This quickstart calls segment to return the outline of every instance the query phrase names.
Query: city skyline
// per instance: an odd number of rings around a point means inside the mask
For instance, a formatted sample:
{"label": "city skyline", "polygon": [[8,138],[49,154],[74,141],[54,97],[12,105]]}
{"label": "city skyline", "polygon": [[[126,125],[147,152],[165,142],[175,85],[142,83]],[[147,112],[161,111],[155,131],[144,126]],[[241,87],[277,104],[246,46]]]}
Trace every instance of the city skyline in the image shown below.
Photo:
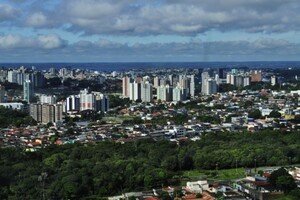
{"label": "city skyline", "polygon": [[182,61],[294,61],[299,60],[300,46],[298,11],[300,3],[294,0],[283,1],[279,0],[245,1],[228,0],[198,1],[191,0],[187,2],[163,0],[147,1],[128,0],[124,1],[92,0],[76,0],[72,1],[64,0],[43,1],[31,0],[2,0],[0,4],[0,62],[114,62],[159,61],[171,62]]}

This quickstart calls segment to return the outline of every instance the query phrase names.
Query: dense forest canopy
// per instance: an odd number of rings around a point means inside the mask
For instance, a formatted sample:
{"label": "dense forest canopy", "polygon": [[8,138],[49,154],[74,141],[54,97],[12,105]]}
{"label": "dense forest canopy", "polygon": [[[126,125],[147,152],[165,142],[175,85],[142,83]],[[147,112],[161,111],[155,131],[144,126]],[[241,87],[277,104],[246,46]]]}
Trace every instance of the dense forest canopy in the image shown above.
{"label": "dense forest canopy", "polygon": [[21,149],[0,149],[0,199],[42,199],[43,194],[46,199],[79,199],[83,197],[100,197],[118,194],[124,192],[141,190],[170,185],[179,184],[178,177],[182,176],[184,170],[201,169],[215,169],[216,163],[221,168],[234,168],[236,163],[241,167],[254,167],[256,161],[257,166],[278,165],[283,165],[295,163],[300,163],[300,133],[282,133],[270,131],[255,133],[212,133],[204,135],[201,140],[194,142],[188,141],[177,143],[165,141],[142,140],[123,144],[111,142],[102,142],[95,144],[78,144],[48,147],[35,152],[26,152]]}

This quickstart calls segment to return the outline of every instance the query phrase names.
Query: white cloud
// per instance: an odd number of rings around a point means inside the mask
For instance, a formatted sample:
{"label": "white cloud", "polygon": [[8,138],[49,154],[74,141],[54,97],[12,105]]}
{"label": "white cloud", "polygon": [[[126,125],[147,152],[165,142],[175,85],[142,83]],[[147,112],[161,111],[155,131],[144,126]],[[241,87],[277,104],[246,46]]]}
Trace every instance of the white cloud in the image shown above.
{"label": "white cloud", "polygon": [[55,35],[40,35],[37,37],[26,37],[19,35],[10,34],[6,35],[0,35],[0,49],[4,50],[8,50],[12,49],[13,50],[18,49],[22,49],[26,48],[27,49],[31,49],[35,50],[36,49],[45,50],[61,48],[65,46],[66,45],[66,41],[61,39],[59,36]]}
{"label": "white cloud", "polygon": [[66,44],[64,40],[62,40],[59,36],[55,35],[39,35],[37,39],[40,46],[45,49],[53,49],[60,48],[64,46]]}
{"label": "white cloud", "polygon": [[36,12],[38,13],[34,13],[27,18],[26,23],[28,25],[34,27],[42,27],[48,24],[48,21],[46,16],[41,12]]}
{"label": "white cloud", "polygon": [[237,0],[205,0],[197,1],[193,0],[179,1],[164,0],[158,1],[145,1],[141,3],[137,0],[126,0],[120,1],[102,0],[98,1],[92,0],[73,0],[71,1],[65,0],[62,7],[63,15],[71,25],[71,30],[76,31],[82,31],[88,34],[113,34],[120,35],[124,34],[133,35],[170,34],[185,35],[193,35],[213,30],[223,31],[240,30],[248,32],[276,32],[299,31],[300,23],[300,14],[298,10],[300,9],[300,2],[295,0],[263,0],[259,1]]}
{"label": "white cloud", "polygon": [[6,4],[1,4],[0,2],[0,22],[9,20],[14,19],[17,15],[19,11],[15,8],[11,6]]}
{"label": "white cloud", "polygon": [[292,43],[282,39],[262,38],[250,41],[243,40],[233,41],[219,41],[205,42],[197,40],[193,40],[189,42],[143,43],[136,43],[132,45],[112,41],[104,39],[100,39],[94,42],[88,41],[79,41],[73,44],[69,44],[55,35],[41,35],[37,37],[25,37],[14,35],[8,35],[4,36],[0,36],[0,60],[15,59],[21,61],[25,59],[44,61],[79,61],[83,62],[104,61],[195,61],[247,60],[296,60],[300,52],[300,43]]}
{"label": "white cloud", "polygon": [[49,3],[41,3],[41,1],[35,0],[30,6],[23,4],[19,7],[22,11],[23,15],[16,15],[17,9],[5,4],[0,4],[0,21],[9,21],[16,26],[22,27],[27,26],[37,29],[70,27],[66,30],[80,33],[101,35],[105,34],[110,35],[135,35],[139,36],[152,35],[190,35],[192,36],[210,31],[217,31],[221,32],[234,31],[243,31],[251,33],[263,32],[264,33],[274,33],[281,32],[300,31],[300,4],[299,0],[219,0],[155,0],[151,1],[129,0],[59,0],[54,3],[47,1]]}

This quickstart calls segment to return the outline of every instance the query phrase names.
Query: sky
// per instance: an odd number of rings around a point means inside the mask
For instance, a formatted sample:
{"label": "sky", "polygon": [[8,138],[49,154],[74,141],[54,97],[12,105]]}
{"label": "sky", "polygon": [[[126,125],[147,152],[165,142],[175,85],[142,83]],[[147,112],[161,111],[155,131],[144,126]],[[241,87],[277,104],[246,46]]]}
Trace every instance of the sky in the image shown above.
{"label": "sky", "polygon": [[300,61],[300,0],[294,0],[0,0],[0,62],[92,62],[192,62],[199,61],[203,62],[226,61]]}

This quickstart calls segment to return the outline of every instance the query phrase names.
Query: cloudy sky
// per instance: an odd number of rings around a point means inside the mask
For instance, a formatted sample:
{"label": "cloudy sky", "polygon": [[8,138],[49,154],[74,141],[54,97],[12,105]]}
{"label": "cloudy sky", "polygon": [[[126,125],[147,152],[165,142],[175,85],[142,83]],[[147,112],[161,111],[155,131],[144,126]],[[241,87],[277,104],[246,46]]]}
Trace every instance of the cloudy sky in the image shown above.
{"label": "cloudy sky", "polygon": [[300,60],[300,0],[294,0],[0,0],[0,62],[76,62],[151,61],[273,61],[279,60],[290,61]]}

